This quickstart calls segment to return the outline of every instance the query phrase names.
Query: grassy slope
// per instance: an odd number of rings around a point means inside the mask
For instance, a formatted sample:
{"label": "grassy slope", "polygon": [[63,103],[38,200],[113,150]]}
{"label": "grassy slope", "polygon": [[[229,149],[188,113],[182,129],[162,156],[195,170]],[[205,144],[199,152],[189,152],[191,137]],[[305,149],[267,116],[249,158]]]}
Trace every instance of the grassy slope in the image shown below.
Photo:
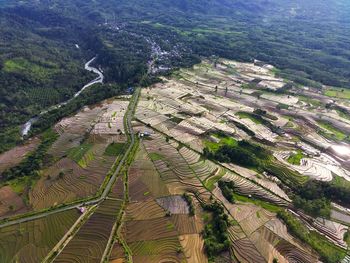
{"label": "grassy slope", "polygon": [[287,160],[290,163],[294,165],[300,165],[301,163],[301,159],[305,157],[302,151],[300,150],[298,150],[297,153],[295,153],[289,156]]}
{"label": "grassy slope", "polygon": [[125,145],[124,143],[112,143],[106,148],[105,153],[105,155],[110,156],[117,156],[122,153],[123,150]]}
{"label": "grassy slope", "polygon": [[326,137],[334,138],[337,140],[342,141],[348,139],[349,139],[349,135],[346,134],[332,125],[331,123],[324,121],[318,121],[317,124],[328,132],[323,132],[323,131],[320,133]]}

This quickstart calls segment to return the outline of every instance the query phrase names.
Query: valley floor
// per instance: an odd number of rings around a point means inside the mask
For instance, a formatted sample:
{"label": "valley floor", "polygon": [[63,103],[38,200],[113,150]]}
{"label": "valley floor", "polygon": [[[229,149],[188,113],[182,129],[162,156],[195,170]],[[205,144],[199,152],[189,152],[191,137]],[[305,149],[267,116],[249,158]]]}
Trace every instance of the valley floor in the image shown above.
{"label": "valley floor", "polygon": [[[350,185],[350,115],[325,106],[332,99],[310,88],[292,87],[286,91],[286,82],[275,75],[273,67],[223,60],[212,62],[208,60],[190,69],[181,69],[161,82],[144,89],[136,89],[134,95],[109,99],[62,120],[51,129],[57,135],[45,154],[45,164],[35,179],[24,176],[10,180],[0,188],[0,262],[193,262],[317,262],[322,261],[335,263],[346,257],[349,243],[350,210],[343,204],[332,202],[330,218],[314,217],[294,206],[294,187],[303,187],[311,180],[346,186]],[[2,172],[17,165],[42,144],[46,137],[41,136],[0,156]],[[237,149],[262,160],[255,166],[247,165],[239,160],[213,159],[224,148]],[[348,110],[350,106],[347,101],[340,98],[332,98],[333,105]]]}

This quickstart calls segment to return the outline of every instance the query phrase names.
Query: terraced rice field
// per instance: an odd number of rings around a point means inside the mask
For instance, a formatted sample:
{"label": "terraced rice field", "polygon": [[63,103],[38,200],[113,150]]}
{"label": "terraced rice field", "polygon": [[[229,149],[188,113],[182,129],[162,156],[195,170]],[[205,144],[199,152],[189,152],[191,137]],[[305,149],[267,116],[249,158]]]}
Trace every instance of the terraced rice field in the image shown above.
{"label": "terraced rice field", "polygon": [[[126,253],[130,250],[133,262],[139,263],[170,262],[208,263],[202,232],[214,217],[201,206],[216,201],[223,205],[230,224],[227,232],[230,242],[230,251],[219,256],[218,262],[226,262],[233,253],[239,262],[292,262],[309,263],[318,262],[318,257],[309,246],[300,242],[288,233],[286,226],[276,217],[276,212],[291,206],[291,201],[281,185],[281,181],[301,185],[311,177],[318,180],[328,181],[336,174],[346,179],[348,175],[341,167],[341,161],[328,159],[318,152],[305,154],[298,165],[291,166],[286,160],[292,150],[303,145],[290,140],[298,139],[296,135],[291,136],[278,129],[291,122],[287,129],[300,128],[310,140],[319,140],[326,145],[330,144],[311,127],[301,128],[306,121],[298,122],[291,117],[287,119],[280,104],[292,107],[305,114],[305,102],[299,100],[299,96],[272,94],[271,90],[278,90],[285,85],[284,81],[274,76],[270,66],[263,67],[219,59],[218,66],[212,66],[208,60],[190,69],[180,70],[176,79],[170,78],[143,90],[132,125],[135,132],[150,133],[140,138],[139,148],[127,172],[123,170],[117,178],[108,196],[78,230],[53,262],[101,262],[114,226],[119,215],[123,215],[118,233],[118,241],[113,244],[109,261],[113,263],[127,262]],[[91,108],[86,107],[76,115],[63,119],[54,128],[61,135],[48,151],[53,157],[53,164],[41,171],[41,177],[29,192],[29,203],[34,210],[44,209],[95,195],[126,142],[124,118],[128,101],[111,99]],[[0,229],[0,262],[40,262],[80,216],[74,208],[66,212],[6,228]],[[232,146],[242,139],[263,145],[277,157],[262,173],[228,163],[220,163],[205,159],[204,147]],[[309,221],[315,229],[326,234],[338,246],[346,246],[342,239],[348,228],[343,225],[326,220]],[[0,216],[10,214],[10,206],[14,204],[16,211],[27,211],[23,201],[10,187],[2,187],[0,191]],[[230,203],[225,197],[218,186],[218,180],[234,182],[234,202]],[[268,109],[256,119],[256,109]],[[191,202],[183,198],[184,193],[191,197]],[[221,140],[220,134],[225,134],[226,142]],[[299,212],[302,218],[311,219]],[[124,214],[120,213],[123,206]]]}
{"label": "terraced rice field", "polygon": [[30,193],[30,202],[35,210],[39,210],[45,208],[59,204],[73,201],[79,198],[83,198],[94,195],[103,181],[114,161],[114,157],[107,157],[103,156],[103,146],[100,150],[99,155],[95,155],[95,159],[90,161],[89,165],[85,168],[83,168],[73,161],[67,158],[62,159],[44,172],[45,175],[40,179]]}
{"label": "terraced rice field", "polygon": [[186,215],[188,214],[172,214],[170,219],[178,233],[182,235],[200,233],[202,229],[202,226],[197,217]]}
{"label": "terraced rice field", "polygon": [[[275,181],[273,181],[261,174],[259,174],[255,171],[236,165],[232,164],[224,164],[224,166],[228,168],[231,174],[232,172],[236,175],[240,175],[240,177],[247,179],[256,185],[261,186],[278,196],[283,199],[289,202],[291,202],[291,200],[285,192],[279,186]],[[224,176],[220,177],[223,178]]]}
{"label": "terraced rice field", "polygon": [[299,242],[288,233],[286,227],[281,221],[276,218],[274,214],[254,205],[241,204],[231,205],[230,212],[233,217],[240,225],[230,227],[229,233],[232,244],[231,248],[235,253],[236,257],[242,262],[271,262],[274,258],[278,259],[278,262],[317,262],[318,258],[308,246]]}
{"label": "terraced rice field", "polygon": [[74,237],[57,257],[54,262],[60,262],[64,263],[75,262],[99,262],[101,259],[107,244],[107,242],[110,236],[113,225],[115,222],[120,209],[121,201],[113,200],[105,200],[83,226],[82,226]]}
{"label": "terraced rice field", "polygon": [[[276,258],[280,262],[317,262],[318,258],[307,245],[303,246],[288,234],[283,224],[276,218],[276,214],[263,209],[259,205],[275,212],[277,207],[289,207],[292,201],[281,186],[281,182],[296,185],[303,185],[308,179],[306,172],[299,174],[297,169],[287,169],[288,165],[278,159],[261,173],[231,164],[218,164],[201,158],[200,153],[207,144],[205,143],[213,132],[222,132],[236,140],[254,140],[273,152],[287,148],[288,150],[295,147],[290,137],[276,127],[283,127],[290,121],[293,128],[298,127],[293,120],[284,116],[284,112],[275,110],[281,103],[299,108],[299,97],[266,93],[265,88],[277,90],[284,86],[284,81],[273,76],[268,68],[227,61],[223,61],[220,68],[205,62],[197,67],[179,72],[177,79],[171,78],[142,91],[142,95],[136,114],[136,119],[148,127],[137,124],[138,130],[151,130],[151,136],[142,142],[162,181],[168,189],[170,194],[155,198],[150,190],[150,198],[156,199],[159,205],[171,214],[170,219],[181,236],[190,236],[194,238],[198,231],[195,220],[191,220],[181,208],[181,203],[173,202],[178,209],[173,209],[171,201],[185,192],[194,193],[200,202],[208,202],[211,194],[224,204],[237,224],[230,228],[231,248],[240,262],[271,262]],[[249,198],[267,201],[256,205],[245,203],[230,204],[222,195],[216,184],[218,180],[233,181],[236,193]],[[262,117],[263,121],[258,123],[245,116],[236,116],[240,112],[255,113],[256,109],[267,109],[269,114]],[[221,68],[233,66],[238,73],[234,77]],[[261,83],[251,88],[244,86],[257,78],[262,79]],[[279,225],[286,231],[273,232],[269,227],[274,224]],[[314,173],[318,180],[322,178],[310,168],[309,174]],[[197,252],[199,256],[201,245],[197,245]],[[307,131],[308,134],[315,133],[312,129]],[[182,247],[189,247],[184,242]],[[215,142],[215,137],[209,140]],[[267,203],[275,204],[269,207]],[[276,219],[280,223],[273,223]]]}
{"label": "terraced rice field", "polygon": [[184,235],[179,235],[180,242],[183,248],[187,263],[195,263],[199,262],[204,263],[208,262],[208,260],[205,254],[204,247],[204,242],[200,235],[201,234],[188,234]]}
{"label": "terraced rice field", "polygon": [[40,262],[50,251],[63,236],[79,217],[79,212],[75,209],[66,211],[39,219],[3,228],[0,229],[0,262],[23,262],[25,263]]}
{"label": "terraced rice field", "polygon": [[[129,179],[129,195],[130,201],[127,206],[121,233],[122,238],[125,240],[132,253],[133,262],[187,262],[184,252],[185,246],[189,242],[180,242],[180,235],[198,235],[196,253],[203,249],[203,241],[199,234],[203,229],[202,221],[199,215],[191,216],[188,215],[188,205],[181,195],[171,195],[171,190],[174,184],[182,185],[181,190],[181,194],[188,189],[196,190],[197,188],[191,182],[195,180],[198,187],[202,187],[196,176],[192,172],[189,166],[177,149],[178,145],[173,142],[167,142],[158,134],[155,140],[152,134],[151,138],[143,140],[133,162],[130,167],[128,175]],[[123,256],[119,245],[115,244],[112,250],[111,262],[117,262],[122,261]],[[202,258],[206,259],[206,255],[202,254]],[[172,179],[168,176],[173,172]],[[200,257],[200,255],[195,255],[194,258]],[[192,238],[190,242],[194,242]]]}
{"label": "terraced rice field", "polygon": [[152,219],[156,218],[165,217],[165,211],[159,206],[155,200],[149,199],[148,200],[140,202],[135,202],[131,203],[127,206],[126,215],[126,220],[141,220]]}
{"label": "terraced rice field", "polygon": [[155,197],[165,196],[169,194],[169,191],[150,158],[145,150],[144,146],[141,144],[139,151],[135,156],[135,160],[131,166],[129,172],[129,179],[130,195],[132,202],[133,200],[137,201],[147,199],[151,193]]}
{"label": "terraced rice field", "polygon": [[134,262],[183,262],[184,255],[181,252],[181,245],[178,238],[178,233],[169,217],[166,216],[165,211],[153,200],[149,199],[149,200],[141,202],[129,204],[126,212],[126,221],[123,227],[122,234],[132,252]]}
{"label": "terraced rice field", "polygon": [[316,180],[328,182],[332,180],[334,175],[336,175],[345,178],[346,180],[350,180],[350,172],[343,168],[341,164],[329,155],[323,153],[316,157],[310,158],[305,158],[301,159],[300,165],[294,165],[290,164],[285,160],[289,157],[289,152],[276,152],[274,155],[278,160],[301,174],[309,177]]}
{"label": "terraced rice field", "polygon": [[60,135],[49,151],[49,155],[50,154],[57,158],[61,158],[67,154],[69,150],[80,145],[80,144],[84,139],[85,134],[90,132],[93,127],[101,114],[103,114],[103,107],[99,106],[95,106],[97,107],[89,108],[87,107],[75,115],[71,117],[65,118],[55,125],[55,129]]}
{"label": "terraced rice field", "polygon": [[125,137],[121,135],[125,134],[124,121],[124,116],[126,111],[128,107],[129,101],[124,100],[113,99],[115,100],[108,100],[103,104],[104,110],[103,114],[100,117],[98,123],[94,127],[91,134],[106,134],[110,135],[112,134],[116,135],[120,135],[120,141],[125,140]]}
{"label": "terraced rice field", "polygon": [[[60,136],[47,152],[57,160],[54,164],[42,171],[42,176],[29,193],[29,202],[35,211],[80,199],[94,196],[97,192],[120,152],[111,154],[106,154],[106,150],[111,144],[116,143],[118,144],[125,140],[122,117],[124,114],[128,101],[112,101],[106,101],[96,106],[90,108],[86,107],[74,116],[66,118],[59,122],[55,127]],[[103,132],[99,133],[94,127],[100,123],[105,122],[107,117],[114,123],[118,123],[118,132]]]}
{"label": "terraced rice field", "polygon": [[221,178],[224,180],[229,181],[233,181],[235,185],[237,188],[236,189],[239,194],[245,195],[249,195],[254,196],[259,198],[282,206],[286,206],[288,205],[288,201],[279,197],[275,194],[272,193],[258,185],[250,181],[231,172],[227,171],[225,175]]}
{"label": "terraced rice field", "polygon": [[176,233],[175,227],[167,217],[161,217],[159,218],[143,220],[131,221],[126,222],[125,227],[125,236],[128,243],[143,240],[154,240],[173,236],[177,236],[177,231]]}
{"label": "terraced rice field", "polygon": [[109,260],[110,263],[124,263],[126,259],[125,258],[125,253],[122,246],[118,243],[116,242],[113,246]]}
{"label": "terraced rice field", "polygon": [[155,155],[159,158],[154,159],[153,162],[162,180],[167,186],[171,194],[176,195],[180,195],[186,192],[195,192],[199,194],[200,198],[207,200],[209,197],[209,192],[204,188],[197,175],[190,166],[178,150],[179,146],[173,142],[167,142],[160,134],[155,134],[151,140],[143,141],[143,143],[147,152],[151,157]]}
{"label": "terraced rice field", "polygon": [[115,182],[113,188],[112,187],[110,194],[109,192],[109,197],[113,198],[122,199],[124,198],[124,179],[123,181],[122,177],[118,177]]}

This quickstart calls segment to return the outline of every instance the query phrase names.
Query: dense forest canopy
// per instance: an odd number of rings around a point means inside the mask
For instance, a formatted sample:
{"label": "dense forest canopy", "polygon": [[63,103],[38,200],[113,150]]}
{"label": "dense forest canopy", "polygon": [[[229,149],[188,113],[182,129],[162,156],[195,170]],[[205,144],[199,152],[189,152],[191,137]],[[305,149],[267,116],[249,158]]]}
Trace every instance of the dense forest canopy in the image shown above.
{"label": "dense forest canopy", "polygon": [[18,141],[18,126],[47,107],[66,100],[94,76],[84,70],[83,63],[98,54],[97,64],[103,68],[107,82],[126,86],[149,81],[149,64],[152,60],[159,68],[164,69],[191,65],[197,62],[200,56],[215,55],[232,59],[247,61],[258,59],[272,64],[281,69],[281,76],[291,79],[305,85],[314,85],[318,83],[350,89],[350,3],[345,0],[333,0],[329,1],[315,0],[304,1],[298,0],[180,0],[176,1],[164,0],[110,0],[106,1],[86,0],[59,0],[25,1],[1,0],[0,6],[0,140],[3,145],[12,145]]}

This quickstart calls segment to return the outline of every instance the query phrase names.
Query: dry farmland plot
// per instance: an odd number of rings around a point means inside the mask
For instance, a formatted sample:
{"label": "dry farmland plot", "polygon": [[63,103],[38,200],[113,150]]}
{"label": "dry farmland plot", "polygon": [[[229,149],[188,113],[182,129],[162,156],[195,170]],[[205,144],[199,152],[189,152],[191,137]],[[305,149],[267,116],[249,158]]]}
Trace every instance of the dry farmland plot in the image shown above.
{"label": "dry farmland plot", "polygon": [[162,197],[157,199],[157,203],[164,209],[172,214],[188,214],[189,212],[188,204],[187,203],[182,196],[168,196],[166,197]]}
{"label": "dry farmland plot", "polygon": [[177,236],[162,238],[156,240],[138,241],[128,244],[133,254],[133,262],[137,262],[141,263],[146,262],[183,262],[184,258],[184,254],[177,252],[181,249],[181,245]]}
{"label": "dry farmland plot", "polygon": [[54,262],[60,262],[64,263],[75,262],[100,262],[102,256],[108,241],[114,223],[117,217],[121,205],[121,201],[111,200],[105,200],[83,226],[79,230],[73,238],[58,256]]}
{"label": "dry farmland plot", "polygon": [[111,254],[109,258],[109,262],[112,263],[123,263],[127,262],[126,258],[125,257],[125,253],[123,247],[117,242],[115,243],[114,243]]}
{"label": "dry farmland plot", "polygon": [[117,242],[113,245],[113,247],[111,253],[109,262],[112,263],[122,263],[126,262],[125,257],[125,253],[122,246]]}
{"label": "dry farmland plot", "polygon": [[19,146],[16,147],[8,151],[1,154],[0,155],[0,174],[5,170],[14,166],[20,163],[23,158],[26,155],[36,149],[41,140],[36,137],[35,137],[23,145]]}
{"label": "dry farmland plot", "polygon": [[63,212],[32,221],[25,222],[18,225],[14,225],[0,229],[0,262],[6,263],[7,262],[19,262],[27,263],[40,262],[50,251],[79,217],[79,212],[75,209]]}
{"label": "dry farmland plot", "polygon": [[10,186],[5,186],[0,188],[0,217],[8,216],[13,214],[18,213],[26,212],[27,210],[26,206],[22,198],[16,193],[13,190]]}
{"label": "dry farmland plot", "polygon": [[114,134],[116,135],[125,133],[124,124],[124,116],[129,103],[128,101],[120,100],[112,100],[114,101],[107,102],[103,104],[105,109],[103,113],[100,117],[98,121],[95,125],[92,131],[92,134]]}

